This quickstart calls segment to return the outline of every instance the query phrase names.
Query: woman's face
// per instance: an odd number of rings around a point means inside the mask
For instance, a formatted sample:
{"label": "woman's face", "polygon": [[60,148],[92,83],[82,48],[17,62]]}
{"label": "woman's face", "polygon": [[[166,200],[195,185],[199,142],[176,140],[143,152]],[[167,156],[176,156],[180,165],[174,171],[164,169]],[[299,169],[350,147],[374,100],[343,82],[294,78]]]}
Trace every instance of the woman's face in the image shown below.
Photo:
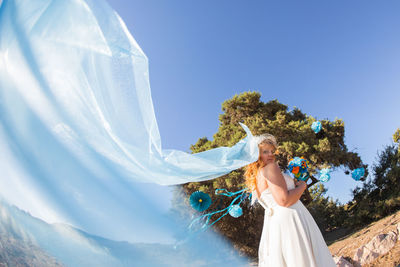
{"label": "woman's face", "polygon": [[273,145],[269,144],[263,144],[261,145],[260,146],[260,157],[264,164],[267,165],[267,164],[275,161],[275,155],[276,149]]}

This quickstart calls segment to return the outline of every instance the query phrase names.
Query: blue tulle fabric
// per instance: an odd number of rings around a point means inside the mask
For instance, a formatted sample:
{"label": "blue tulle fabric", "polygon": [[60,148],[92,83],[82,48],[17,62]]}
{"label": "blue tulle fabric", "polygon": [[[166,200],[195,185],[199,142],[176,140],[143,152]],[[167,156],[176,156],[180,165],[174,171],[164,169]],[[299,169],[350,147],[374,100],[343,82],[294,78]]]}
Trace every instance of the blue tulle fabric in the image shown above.
{"label": "blue tulle fabric", "polygon": [[[152,101],[149,80],[148,59],[134,39],[117,13],[104,0],[4,0],[0,7],[0,136],[1,169],[0,187],[2,215],[10,219],[9,224],[19,229],[19,233],[67,266],[154,266],[163,266],[160,255],[153,255],[154,247],[115,249],[113,241],[127,241],[124,245],[143,243],[172,244],[177,240],[172,234],[178,223],[163,214],[154,199],[159,197],[151,188],[214,179],[257,160],[259,154],[255,139],[246,125],[239,123],[247,135],[233,147],[221,147],[194,154],[172,149],[163,149]],[[200,245],[197,256],[204,252],[203,262],[212,261],[212,254],[222,250],[223,245],[216,250],[211,238],[201,243],[186,244],[193,254]],[[187,266],[182,258],[182,266]]]}

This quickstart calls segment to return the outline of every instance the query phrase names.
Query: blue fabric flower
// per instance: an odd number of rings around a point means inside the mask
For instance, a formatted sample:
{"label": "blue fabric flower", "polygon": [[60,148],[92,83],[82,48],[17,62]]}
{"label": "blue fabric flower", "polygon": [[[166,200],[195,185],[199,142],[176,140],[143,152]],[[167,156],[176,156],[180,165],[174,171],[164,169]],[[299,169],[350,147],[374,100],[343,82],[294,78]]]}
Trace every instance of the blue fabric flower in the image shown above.
{"label": "blue fabric flower", "polygon": [[207,209],[208,209],[211,204],[211,197],[207,194],[201,191],[196,191],[190,195],[190,203],[193,208],[198,211],[201,212]]}
{"label": "blue fabric flower", "polygon": [[330,180],[330,175],[331,169],[329,168],[323,168],[325,169],[321,169],[320,172],[320,178],[319,180],[323,182],[326,182]]}
{"label": "blue fabric flower", "polygon": [[322,128],[322,125],[320,121],[316,121],[314,122],[313,122],[311,126],[312,130],[316,133],[320,132]]}
{"label": "blue fabric flower", "polygon": [[235,205],[230,206],[229,211],[229,213],[231,216],[236,218],[241,216],[243,213],[243,211],[241,207],[239,207],[241,206],[237,204]]}
{"label": "blue fabric flower", "polygon": [[[202,224],[201,230],[205,230],[210,227],[221,219],[229,213],[231,216],[236,218],[242,215],[243,212],[240,206],[243,200],[247,199],[251,195],[246,192],[247,188],[235,192],[231,192],[226,189],[216,189],[215,192],[216,195],[222,195],[230,197],[236,196],[231,202],[229,206],[215,211],[204,214],[192,220],[192,221],[188,227],[189,231],[193,231],[192,227],[202,220],[207,220]],[[224,212],[219,218],[210,223],[210,220],[213,215]],[[233,204],[237,202],[235,201],[240,201],[236,204]]]}
{"label": "blue fabric flower", "polygon": [[352,178],[357,181],[365,175],[365,170],[362,166],[361,168],[358,168],[352,171]]}

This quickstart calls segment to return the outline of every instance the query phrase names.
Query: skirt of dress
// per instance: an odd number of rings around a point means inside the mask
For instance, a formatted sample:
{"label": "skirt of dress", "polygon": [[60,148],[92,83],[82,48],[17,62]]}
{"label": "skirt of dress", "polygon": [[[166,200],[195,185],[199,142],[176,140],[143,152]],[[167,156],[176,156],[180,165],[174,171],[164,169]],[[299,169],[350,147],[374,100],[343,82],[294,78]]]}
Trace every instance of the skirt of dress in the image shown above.
{"label": "skirt of dress", "polygon": [[289,207],[285,207],[277,205],[270,209],[265,209],[264,222],[259,249],[259,267],[337,267],[318,226],[310,213],[299,199],[296,203]]}

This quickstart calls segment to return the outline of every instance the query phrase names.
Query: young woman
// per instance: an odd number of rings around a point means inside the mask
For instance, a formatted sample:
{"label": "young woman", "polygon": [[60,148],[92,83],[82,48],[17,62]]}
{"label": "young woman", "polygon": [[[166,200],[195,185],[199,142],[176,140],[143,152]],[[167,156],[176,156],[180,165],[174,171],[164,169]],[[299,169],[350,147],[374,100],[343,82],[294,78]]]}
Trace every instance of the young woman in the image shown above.
{"label": "young woman", "polygon": [[252,191],[254,196],[265,210],[264,217],[264,223],[259,248],[259,267],[267,266],[280,267],[335,267],[336,265],[319,229],[312,216],[300,200],[301,195],[307,187],[305,181],[297,181],[287,174],[282,172],[275,160],[275,155],[277,147],[277,143],[275,137],[269,134],[258,136],[259,158],[257,161],[246,166],[246,184]]}

